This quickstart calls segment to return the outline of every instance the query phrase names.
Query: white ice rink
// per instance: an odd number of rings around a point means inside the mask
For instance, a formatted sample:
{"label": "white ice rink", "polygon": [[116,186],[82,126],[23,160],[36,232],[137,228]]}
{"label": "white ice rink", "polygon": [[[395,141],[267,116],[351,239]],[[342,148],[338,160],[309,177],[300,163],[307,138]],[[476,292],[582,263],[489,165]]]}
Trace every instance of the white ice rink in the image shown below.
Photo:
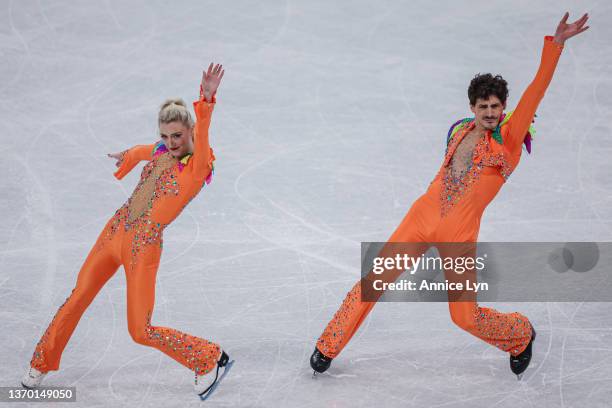
{"label": "white ice rink", "polygon": [[612,400],[612,303],[497,303],[496,309],[526,313],[538,330],[532,363],[521,383],[510,373],[507,355],[459,329],[450,320],[447,303],[380,303],[327,373],[314,379],[308,363],[315,341],[353,283],[359,278],[361,241],[385,241],[418,196],[423,193],[442,162],[448,126],[468,115],[467,85],[476,72],[501,73],[510,85],[509,108],[513,108],[536,71],[545,35],[552,33],[566,9],[572,21],[588,11],[590,30],[567,42],[554,78],[538,111],[532,156],[524,154],[518,168],[484,214],[479,237],[483,241],[612,241],[612,5],[606,1],[347,1],[293,0],[189,2],[0,0],[0,148],[4,174],[0,179],[0,324],[0,386],[17,386],[40,336],[73,287],[82,262],[107,219],[126,200],[138,181],[141,165],[120,182],[113,177],[114,163],[105,154],[156,140],[156,110],[166,97],[196,98],[202,69],[211,61],[222,62],[226,70],[213,117],[210,140],[217,156],[215,177],[165,232],[153,324],[171,327],[219,342],[237,362],[211,400],[203,403],[192,393],[193,373],[160,352],[134,343],[127,331],[125,277],[121,268],[86,311],[63,355],[60,370],[47,376],[46,385],[77,386],[78,402],[52,405],[58,407],[180,407],[204,405],[226,407],[609,407]]}

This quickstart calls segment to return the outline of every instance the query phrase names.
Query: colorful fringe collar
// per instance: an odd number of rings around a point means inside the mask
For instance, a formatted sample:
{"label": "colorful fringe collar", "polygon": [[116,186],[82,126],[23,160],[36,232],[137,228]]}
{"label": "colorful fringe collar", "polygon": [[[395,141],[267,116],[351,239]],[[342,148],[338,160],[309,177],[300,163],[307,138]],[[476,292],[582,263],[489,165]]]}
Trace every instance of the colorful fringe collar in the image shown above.
{"label": "colorful fringe collar", "polygon": [[[169,151],[166,147],[164,143],[162,141],[158,141],[160,142],[157,142],[153,150],[152,157],[156,157],[160,155]],[[179,160],[178,165],[179,171],[182,171],[183,169],[187,164],[189,160],[193,154],[192,153],[188,153]]]}
{"label": "colorful fringe collar", "polygon": [[[156,144],[153,150],[152,157],[156,157],[164,153],[168,152],[168,150],[163,142],[159,140]],[[182,171],[187,164],[189,160],[193,154],[189,153],[181,158],[178,163],[179,171]],[[210,184],[212,177],[214,173],[214,160],[210,162],[211,171],[204,181],[205,184]]]}
{"label": "colorful fringe collar", "polygon": [[[465,118],[458,121],[453,124],[449,130],[447,137],[447,146],[450,142],[450,141],[459,130],[463,129],[476,119],[472,117],[473,118]],[[501,132],[501,127],[505,125],[509,120],[513,112],[514,111],[510,111],[506,114],[505,112],[502,116],[500,122],[496,128],[492,133],[492,137],[495,141],[501,145],[503,142]],[[528,153],[531,154],[531,142],[535,133],[535,128],[531,123],[529,129],[526,134],[523,142]]]}

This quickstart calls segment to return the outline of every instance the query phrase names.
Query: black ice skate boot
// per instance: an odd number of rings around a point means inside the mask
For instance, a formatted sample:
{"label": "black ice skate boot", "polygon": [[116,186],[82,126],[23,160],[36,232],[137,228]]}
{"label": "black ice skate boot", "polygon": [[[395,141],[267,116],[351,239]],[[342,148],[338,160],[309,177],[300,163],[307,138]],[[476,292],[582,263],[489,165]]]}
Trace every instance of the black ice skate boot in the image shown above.
{"label": "black ice skate boot", "polygon": [[516,356],[510,355],[510,367],[513,373],[517,375],[517,379],[520,381],[523,373],[527,368],[529,366],[532,355],[532,345],[536,337],[536,332],[532,325],[532,328],[531,326],[532,334],[530,341],[527,346],[523,352]]}
{"label": "black ice skate boot", "polygon": [[316,348],[310,358],[310,365],[314,371],[313,376],[317,373],[322,373],[326,371],[329,367],[332,361],[332,358],[327,357]]}

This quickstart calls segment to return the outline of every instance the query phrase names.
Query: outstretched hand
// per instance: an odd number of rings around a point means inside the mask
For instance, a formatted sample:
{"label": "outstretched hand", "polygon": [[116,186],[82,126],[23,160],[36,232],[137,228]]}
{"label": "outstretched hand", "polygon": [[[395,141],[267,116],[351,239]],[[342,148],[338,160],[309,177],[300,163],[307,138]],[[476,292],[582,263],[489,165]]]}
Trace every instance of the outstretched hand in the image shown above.
{"label": "outstretched hand", "polygon": [[113,158],[117,160],[116,165],[116,167],[120,167],[122,163],[124,155],[124,152],[121,152],[117,153],[111,153],[107,154],[108,157]]}
{"label": "outstretched hand", "polygon": [[203,71],[203,72],[200,90],[207,102],[211,102],[214,95],[215,95],[224,74],[223,68],[221,64],[215,64],[215,66],[212,62],[209,66],[207,71]]}
{"label": "outstretched hand", "polygon": [[588,19],[588,14],[586,13],[579,19],[572,23],[568,24],[567,22],[569,15],[567,11],[559,23],[556,30],[554,37],[554,41],[559,44],[563,45],[566,40],[576,35],[581,33],[589,28],[589,26],[584,26]]}

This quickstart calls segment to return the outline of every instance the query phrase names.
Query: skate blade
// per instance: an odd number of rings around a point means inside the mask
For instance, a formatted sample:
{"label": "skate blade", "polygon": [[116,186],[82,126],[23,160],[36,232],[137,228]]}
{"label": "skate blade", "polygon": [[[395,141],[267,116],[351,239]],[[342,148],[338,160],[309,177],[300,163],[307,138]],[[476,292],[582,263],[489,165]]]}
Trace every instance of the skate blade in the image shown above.
{"label": "skate blade", "polygon": [[317,372],[313,370],[312,378],[316,379],[317,377]]}
{"label": "skate blade", "polygon": [[523,376],[523,374],[517,374],[517,380],[520,381],[522,380]]}
{"label": "skate blade", "polygon": [[230,369],[233,365],[235,361],[236,360],[231,360],[226,364],[225,369],[223,373],[211,387],[209,391],[205,394],[199,396],[202,401],[206,401],[213,393],[227,374]]}

